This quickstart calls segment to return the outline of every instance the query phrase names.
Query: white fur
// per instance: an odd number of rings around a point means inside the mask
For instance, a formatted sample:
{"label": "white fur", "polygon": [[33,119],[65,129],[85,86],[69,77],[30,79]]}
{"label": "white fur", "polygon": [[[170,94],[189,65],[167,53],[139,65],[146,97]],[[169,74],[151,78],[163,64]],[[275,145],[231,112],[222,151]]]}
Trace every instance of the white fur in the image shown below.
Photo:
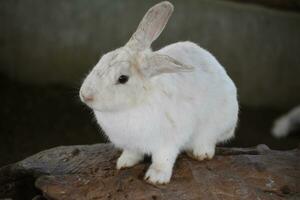
{"label": "white fur", "polygon": [[296,107],[286,114],[279,118],[275,121],[272,130],[272,135],[277,138],[279,138],[286,137],[290,132],[296,128],[296,126],[300,124],[300,106],[299,106],[297,107]]}
{"label": "white fur", "polygon": [[[135,40],[136,37],[152,37],[145,41],[151,42],[159,36],[151,34],[139,35],[139,28],[131,40],[123,47],[104,55],[85,80],[80,91],[80,96],[83,101],[86,95],[93,96],[93,101],[86,102],[94,111],[97,120],[113,144],[124,151],[117,163],[118,169],[135,165],[142,159],[141,155],[147,154],[152,155],[152,164],[146,174],[145,179],[152,183],[168,183],[171,177],[172,169],[178,154],[182,151],[187,151],[194,157],[200,160],[213,158],[216,144],[227,140],[233,137],[238,117],[238,104],[236,87],[214,56],[194,43],[190,42],[180,42],[169,45],[153,53],[147,43],[135,46],[140,40]],[[173,8],[169,2],[162,2],[149,10],[141,23],[145,23],[149,15],[153,10],[158,10],[157,14],[167,9],[169,13]],[[155,17],[148,30],[165,27],[156,25],[165,23],[170,15],[165,15],[167,19],[161,16]],[[116,84],[117,79],[122,74],[129,75],[129,80],[125,85]],[[160,34],[159,30],[154,32]]]}

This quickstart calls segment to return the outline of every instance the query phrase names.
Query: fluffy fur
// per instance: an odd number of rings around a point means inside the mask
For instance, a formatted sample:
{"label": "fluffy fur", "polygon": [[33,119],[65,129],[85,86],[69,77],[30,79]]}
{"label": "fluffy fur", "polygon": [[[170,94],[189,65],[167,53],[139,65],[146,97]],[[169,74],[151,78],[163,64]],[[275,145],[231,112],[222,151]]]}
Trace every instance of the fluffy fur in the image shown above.
{"label": "fluffy fur", "polygon": [[[97,120],[113,144],[124,151],[117,162],[117,168],[131,167],[143,159],[144,154],[152,155],[152,163],[145,176],[146,180],[154,184],[169,183],[174,163],[178,154],[183,151],[187,151],[191,156],[199,160],[210,159],[214,156],[216,144],[227,140],[233,137],[238,117],[238,104],[236,87],[223,68],[212,54],[191,42],[180,42],[169,45],[155,52],[150,49],[151,43],[159,36],[167,22],[173,10],[173,6],[168,1],[156,5],[149,10],[139,25],[138,29],[130,40],[125,46],[105,54],[83,82],[80,92],[80,99],[93,109]],[[118,78],[122,75],[130,76],[128,82],[124,84],[118,84]]]}

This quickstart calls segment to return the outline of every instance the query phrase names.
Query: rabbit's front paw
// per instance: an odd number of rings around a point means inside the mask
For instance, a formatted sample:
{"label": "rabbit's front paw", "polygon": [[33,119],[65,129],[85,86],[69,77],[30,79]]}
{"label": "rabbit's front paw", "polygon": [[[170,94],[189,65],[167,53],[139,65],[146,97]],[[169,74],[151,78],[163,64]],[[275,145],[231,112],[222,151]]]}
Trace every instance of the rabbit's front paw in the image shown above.
{"label": "rabbit's front paw", "polygon": [[131,151],[124,150],[121,156],[118,158],[117,163],[117,169],[119,169],[131,167],[139,163],[143,158],[143,154],[138,153],[134,152],[129,152]]}
{"label": "rabbit's front paw", "polygon": [[215,153],[215,147],[214,145],[212,146],[205,146],[197,147],[190,151],[186,151],[187,155],[192,158],[200,161],[204,160],[208,160],[212,159]]}
{"label": "rabbit's front paw", "polygon": [[147,172],[146,171],[145,180],[148,182],[152,184],[165,184],[169,183],[171,178],[172,172],[172,170],[162,169],[160,169],[152,165],[151,165]]}

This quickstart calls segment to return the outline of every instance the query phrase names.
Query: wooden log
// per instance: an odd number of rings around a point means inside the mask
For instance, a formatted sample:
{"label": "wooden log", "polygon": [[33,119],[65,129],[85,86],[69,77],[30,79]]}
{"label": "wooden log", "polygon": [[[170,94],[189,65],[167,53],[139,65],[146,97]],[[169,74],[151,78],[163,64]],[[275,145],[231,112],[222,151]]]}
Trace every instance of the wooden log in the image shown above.
{"label": "wooden log", "polygon": [[96,144],[94,145],[70,146],[58,147],[41,152],[17,163],[4,167],[0,169],[0,198],[25,199],[99,199],[115,199],[119,200],[126,199],[132,200],[139,199],[184,199],[188,200],[197,199],[247,199],[251,200],[256,199],[300,199],[300,149],[285,151],[270,150],[265,144],[252,148],[217,148],[217,154],[213,160],[200,162],[192,159],[184,155],[180,155],[175,165],[171,184],[154,186],[144,182],[143,177],[150,163],[149,158],[135,167],[118,171],[115,167],[116,160],[120,153],[110,144]]}

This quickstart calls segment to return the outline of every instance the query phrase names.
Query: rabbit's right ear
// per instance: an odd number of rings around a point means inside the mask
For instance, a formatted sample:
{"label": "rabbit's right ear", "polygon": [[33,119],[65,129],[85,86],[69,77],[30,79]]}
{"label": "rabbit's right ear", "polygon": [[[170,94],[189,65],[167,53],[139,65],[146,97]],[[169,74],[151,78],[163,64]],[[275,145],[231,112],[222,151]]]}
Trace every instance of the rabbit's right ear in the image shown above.
{"label": "rabbit's right ear", "polygon": [[164,2],[159,3],[154,6],[148,10],[148,11],[143,18],[138,27],[136,31],[131,38],[127,44],[129,47],[139,51],[142,50],[149,48],[154,40],[156,40],[163,30],[169,19],[174,9],[173,5],[169,2],[168,1],[164,1]]}
{"label": "rabbit's right ear", "polygon": [[144,60],[145,64],[143,69],[142,70],[145,76],[147,77],[151,77],[164,73],[171,73],[186,72],[190,72],[194,70],[193,66],[182,63],[171,57],[167,55],[165,55],[158,53],[153,53],[144,58]]}

